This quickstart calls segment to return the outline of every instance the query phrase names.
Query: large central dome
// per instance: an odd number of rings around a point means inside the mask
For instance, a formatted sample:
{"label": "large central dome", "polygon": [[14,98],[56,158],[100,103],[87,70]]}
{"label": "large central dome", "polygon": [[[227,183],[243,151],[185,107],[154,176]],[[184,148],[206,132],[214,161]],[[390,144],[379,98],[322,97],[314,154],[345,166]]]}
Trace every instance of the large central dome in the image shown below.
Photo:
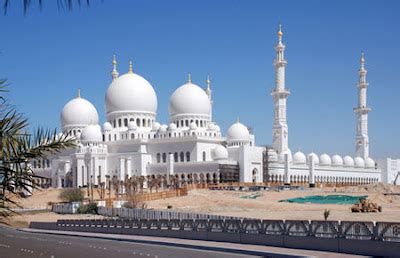
{"label": "large central dome", "polygon": [[130,72],[119,77],[114,80],[110,85],[107,91],[105,99],[106,104],[106,108],[107,116],[115,112],[116,113],[122,112],[149,113],[155,114],[157,110],[157,97],[155,92],[153,88],[149,82],[145,79],[139,75],[134,73]]}
{"label": "large central dome", "polygon": [[188,82],[175,90],[170,99],[169,106],[169,112],[171,118],[178,115],[204,115],[209,117],[211,109],[210,102],[208,97],[204,90],[195,84]]}

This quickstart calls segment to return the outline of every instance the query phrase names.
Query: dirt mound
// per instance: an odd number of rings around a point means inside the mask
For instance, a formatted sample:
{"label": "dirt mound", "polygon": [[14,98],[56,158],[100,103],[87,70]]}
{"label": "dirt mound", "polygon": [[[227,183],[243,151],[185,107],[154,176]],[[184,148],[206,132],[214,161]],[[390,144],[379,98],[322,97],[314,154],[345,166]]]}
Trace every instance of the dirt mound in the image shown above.
{"label": "dirt mound", "polygon": [[377,184],[364,185],[345,187],[341,189],[342,191],[351,193],[354,192],[376,193],[400,193],[400,186],[396,186],[389,184],[379,183],[375,183]]}

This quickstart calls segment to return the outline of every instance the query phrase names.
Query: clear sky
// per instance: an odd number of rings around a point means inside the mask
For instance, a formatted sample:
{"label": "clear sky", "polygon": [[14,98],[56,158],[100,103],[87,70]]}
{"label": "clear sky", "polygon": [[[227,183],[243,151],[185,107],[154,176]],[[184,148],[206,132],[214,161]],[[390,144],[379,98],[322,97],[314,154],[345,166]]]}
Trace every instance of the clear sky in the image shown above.
{"label": "clear sky", "polygon": [[278,23],[282,22],[288,63],[286,82],[291,92],[288,101],[289,147],[295,151],[354,155],[355,115],[352,110],[357,104],[357,84],[360,52],[365,51],[368,73],[368,103],[372,110],[369,117],[370,151],[373,157],[400,157],[400,102],[400,72],[399,68],[400,52],[400,1],[309,1],[204,0],[200,1],[106,0],[92,0],[90,8],[83,6],[68,12],[58,11],[56,1],[44,1],[42,12],[33,6],[24,17],[20,1],[15,0],[7,16],[0,15],[0,77],[6,77],[11,85],[10,99],[30,120],[32,127],[41,126],[52,128],[60,127],[59,115],[63,105],[76,95],[77,88],[81,88],[82,96],[96,105],[102,124],[104,120],[104,96],[110,82],[111,56],[117,54],[120,74],[128,71],[128,60],[132,58],[135,70],[152,84],[158,96],[158,121],[168,123],[168,100],[173,91],[187,81],[187,73],[191,71],[193,82],[205,87],[206,74],[211,75],[214,100],[214,119],[224,131],[239,117],[244,124],[253,128],[258,145],[270,144],[273,118],[273,101],[270,93],[274,86],[274,69],[272,64]]}

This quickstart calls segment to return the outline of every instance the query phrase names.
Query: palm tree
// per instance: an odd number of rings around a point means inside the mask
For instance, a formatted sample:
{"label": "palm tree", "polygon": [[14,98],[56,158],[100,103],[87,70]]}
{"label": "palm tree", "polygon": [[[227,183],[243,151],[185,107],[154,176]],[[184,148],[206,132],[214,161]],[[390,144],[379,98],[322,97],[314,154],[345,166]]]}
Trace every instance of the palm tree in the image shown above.
{"label": "palm tree", "polygon": [[[41,177],[35,175],[31,168],[30,163],[32,160],[44,158],[48,156],[59,152],[67,148],[76,147],[75,139],[69,136],[65,135],[58,136],[56,131],[44,130],[40,127],[33,135],[28,132],[28,120],[14,108],[10,106],[4,96],[0,95],[0,216],[6,216],[10,214],[9,204],[18,205],[8,197],[23,192],[31,193],[33,189],[37,187],[34,180]],[[0,80],[0,94],[6,93],[6,80]]]}
{"label": "palm tree", "polygon": [[[81,3],[85,1],[87,6],[89,7],[90,5],[90,0],[57,0],[57,5],[59,10],[63,10],[66,9],[69,11],[73,9],[74,4],[80,6],[81,6]],[[27,11],[31,5],[32,4],[32,0],[20,0],[23,4],[24,15],[26,15]],[[9,8],[10,8],[12,0],[4,0],[3,4],[4,14],[6,15]],[[38,4],[40,9],[42,9],[42,6],[43,0],[37,0],[37,4]]]}

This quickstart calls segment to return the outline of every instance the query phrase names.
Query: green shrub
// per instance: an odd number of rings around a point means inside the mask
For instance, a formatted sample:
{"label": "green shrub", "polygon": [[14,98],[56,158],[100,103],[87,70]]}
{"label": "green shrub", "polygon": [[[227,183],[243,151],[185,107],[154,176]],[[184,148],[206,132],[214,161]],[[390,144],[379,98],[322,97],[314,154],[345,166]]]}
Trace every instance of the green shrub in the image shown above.
{"label": "green shrub", "polygon": [[83,214],[98,214],[98,210],[97,203],[93,202],[88,203],[90,204],[83,205],[78,208],[78,213]]}
{"label": "green shrub", "polygon": [[59,198],[66,202],[81,202],[84,198],[84,194],[82,190],[78,188],[66,188],[68,189],[64,189],[59,195]]}

